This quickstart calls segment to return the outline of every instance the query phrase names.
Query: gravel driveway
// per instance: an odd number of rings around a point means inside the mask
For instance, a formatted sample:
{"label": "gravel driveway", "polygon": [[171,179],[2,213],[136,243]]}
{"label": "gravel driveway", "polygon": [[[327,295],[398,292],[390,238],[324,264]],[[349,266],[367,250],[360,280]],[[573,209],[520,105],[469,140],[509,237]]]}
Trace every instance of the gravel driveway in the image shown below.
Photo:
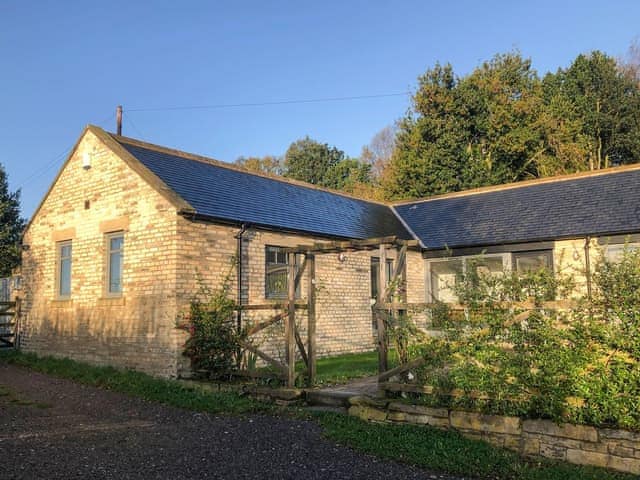
{"label": "gravel driveway", "polygon": [[200,478],[251,479],[363,479],[367,478],[428,479],[454,479],[454,477],[429,473],[415,468],[378,459],[335,444],[322,438],[320,429],[315,423],[268,416],[234,417],[209,416],[160,405],[41,374],[10,365],[0,365],[0,477],[15,479],[55,478],[172,479]]}

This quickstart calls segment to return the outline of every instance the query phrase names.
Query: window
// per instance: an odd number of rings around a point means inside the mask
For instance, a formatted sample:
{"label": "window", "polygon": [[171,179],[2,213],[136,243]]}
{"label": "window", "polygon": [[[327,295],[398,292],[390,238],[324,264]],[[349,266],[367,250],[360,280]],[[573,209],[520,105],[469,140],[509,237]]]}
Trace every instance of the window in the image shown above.
{"label": "window", "polygon": [[537,271],[543,269],[553,270],[553,258],[551,250],[541,250],[539,251],[518,252],[513,254],[513,264],[517,272],[526,272]]}
{"label": "window", "polygon": [[435,300],[448,303],[457,303],[457,297],[454,291],[456,283],[463,272],[463,258],[455,258],[445,260],[431,261],[429,270],[430,280],[429,284],[432,299]]}
{"label": "window", "polygon": [[640,244],[636,243],[628,243],[626,244],[617,244],[607,245],[605,248],[604,255],[606,260],[615,263],[620,262],[626,249],[628,251],[633,251],[639,248]]}
{"label": "window", "polygon": [[122,294],[122,275],[123,255],[124,237],[122,232],[107,235],[107,291],[106,289],[107,296],[118,296]]}
{"label": "window", "polygon": [[[268,299],[286,299],[288,296],[288,255],[283,247],[267,246],[265,252],[265,297]],[[295,272],[298,272],[300,262],[299,255],[295,256]],[[296,298],[300,298],[300,284],[296,290]]]}
{"label": "window", "polygon": [[61,299],[69,298],[71,294],[71,279],[72,257],[72,246],[71,241],[66,241],[57,243],[57,297]]}
{"label": "window", "polygon": [[439,301],[447,303],[457,303],[458,299],[455,293],[455,286],[464,272],[469,272],[469,269],[474,268],[479,275],[502,275],[508,267],[508,257],[504,254],[490,254],[486,255],[470,256],[463,257],[463,256],[441,259],[428,260],[428,297],[433,301]]}

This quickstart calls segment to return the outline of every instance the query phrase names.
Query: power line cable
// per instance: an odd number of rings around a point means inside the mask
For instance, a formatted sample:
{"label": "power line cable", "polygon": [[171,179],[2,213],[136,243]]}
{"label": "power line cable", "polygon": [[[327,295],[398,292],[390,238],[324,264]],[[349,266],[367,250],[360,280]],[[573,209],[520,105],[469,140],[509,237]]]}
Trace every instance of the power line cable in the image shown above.
{"label": "power line cable", "polygon": [[[61,160],[67,157],[73,148],[73,144],[63,152],[59,154],[49,161],[42,167],[34,171],[20,182],[18,188],[22,190],[28,182],[35,180],[41,177],[47,173],[53,168],[59,165]],[[97,125],[102,126],[107,122],[114,118],[115,114],[111,114],[111,115],[96,123]]]}
{"label": "power line cable", "polygon": [[246,107],[253,107],[296,104],[314,103],[333,102],[359,100],[393,97],[411,95],[410,91],[393,93],[368,95],[337,97],[330,97],[310,99],[300,99],[247,103],[223,104],[200,105],[182,106],[152,107],[150,108],[127,108],[127,112],[142,112],[165,111],[216,109]]}
{"label": "power line cable", "polygon": [[126,115],[128,114],[123,109],[123,117],[127,122],[130,125],[140,138],[144,138],[144,135],[136,125],[136,124],[132,119],[130,115]]}

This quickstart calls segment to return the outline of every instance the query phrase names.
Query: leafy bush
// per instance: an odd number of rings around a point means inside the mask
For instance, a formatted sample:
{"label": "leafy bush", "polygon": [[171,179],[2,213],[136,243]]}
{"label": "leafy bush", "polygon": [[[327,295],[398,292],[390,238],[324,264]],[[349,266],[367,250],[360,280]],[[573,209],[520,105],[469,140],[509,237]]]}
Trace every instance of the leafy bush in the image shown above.
{"label": "leafy bush", "polygon": [[230,284],[228,276],[219,289],[211,290],[200,281],[200,292],[191,300],[189,313],[183,317],[177,328],[187,331],[190,335],[184,346],[183,354],[190,358],[193,370],[210,378],[219,377],[238,369],[243,343],[247,337],[246,330],[238,330],[234,320],[237,303],[229,297]]}
{"label": "leafy bush", "polygon": [[[592,276],[594,293],[591,299],[581,299],[573,310],[551,309],[546,300],[568,298],[573,292],[572,280],[543,270],[521,274],[509,272],[499,275],[486,275],[473,268],[467,268],[454,287],[465,312],[455,312],[445,305],[435,308],[443,336],[429,338],[413,348],[412,355],[425,357],[426,364],[418,373],[418,383],[435,387],[434,395],[422,396],[422,401],[431,405],[478,410],[489,413],[515,415],[597,425],[640,429],[640,252],[627,250],[618,263],[600,259]],[[530,302],[527,306],[515,302]]]}

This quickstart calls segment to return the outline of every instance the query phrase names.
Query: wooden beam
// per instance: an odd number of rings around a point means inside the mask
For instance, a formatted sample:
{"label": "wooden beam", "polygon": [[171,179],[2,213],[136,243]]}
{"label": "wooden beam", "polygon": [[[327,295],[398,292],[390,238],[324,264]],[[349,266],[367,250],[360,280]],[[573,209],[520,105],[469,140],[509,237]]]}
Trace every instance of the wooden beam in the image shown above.
{"label": "wooden beam", "polygon": [[[535,310],[539,308],[550,309],[567,310],[572,309],[577,307],[579,302],[574,300],[558,300],[554,301],[544,301],[539,307],[535,303],[530,301],[516,302],[498,302],[493,305],[494,307],[507,309],[510,308],[521,310]],[[452,311],[463,311],[470,308],[464,305],[451,303],[439,303],[429,302],[425,303],[419,302],[387,302],[379,304],[377,302],[373,309],[382,310],[403,310],[432,309],[444,305],[448,306]]]}
{"label": "wooden beam", "polygon": [[288,312],[287,321],[285,325],[285,348],[287,368],[288,378],[287,383],[288,387],[295,387],[295,305],[296,285],[295,280],[296,276],[295,267],[295,252],[288,252]]}
{"label": "wooden beam", "polygon": [[299,267],[295,277],[295,280],[296,292],[306,268],[307,264],[307,255],[305,255],[302,265]]}
{"label": "wooden beam", "polygon": [[288,372],[288,368],[283,364],[277,360],[250,344],[246,342],[241,342],[241,346],[245,349],[253,353],[263,360],[277,368],[285,374],[289,373]]}
{"label": "wooden beam", "polygon": [[[378,357],[378,373],[381,374],[388,370],[388,355],[385,324],[382,312],[376,309],[374,313],[376,320],[377,329]],[[380,245],[379,255],[378,288],[378,296],[377,303],[380,304],[384,303],[387,287],[386,250],[386,245]]]}
{"label": "wooden beam", "polygon": [[[258,310],[284,310],[288,309],[289,304],[288,301],[284,303],[276,303],[254,304],[243,305],[237,307],[237,310],[247,311]],[[295,305],[296,309],[307,309],[307,302],[296,302]]]}
{"label": "wooden beam", "polygon": [[301,245],[284,249],[287,253],[291,252],[296,253],[331,253],[345,251],[370,250],[375,249],[382,245],[412,246],[417,248],[418,242],[414,240],[405,240],[399,239],[395,236],[387,236],[374,238],[357,240],[339,241],[316,243],[312,245]]}
{"label": "wooden beam", "polygon": [[315,275],[315,256],[311,253],[308,257],[308,306],[307,310],[308,320],[308,326],[307,337],[308,345],[307,349],[308,359],[308,379],[310,388],[315,385],[316,375],[316,298]]}
{"label": "wooden beam", "polygon": [[382,373],[378,377],[378,382],[380,383],[384,382],[390,378],[397,375],[401,374],[418,367],[423,365],[427,361],[423,358],[419,358],[410,362],[387,371]]}
{"label": "wooden beam", "polygon": [[294,326],[295,340],[304,363],[307,369],[308,369],[309,365],[309,362],[307,354],[298,329],[294,323]]}
{"label": "wooden beam", "polygon": [[258,323],[248,330],[247,335],[249,336],[253,335],[270,326],[280,321],[284,318],[285,314],[281,313],[276,315],[265,321]]}
{"label": "wooden beam", "polygon": [[[384,292],[382,296],[382,303],[387,302],[392,292],[391,290],[398,286],[398,280],[401,276],[405,270],[407,247],[403,246],[398,254],[392,275],[391,279],[384,280],[388,283],[382,284],[384,287]],[[386,267],[384,271],[386,273]],[[382,265],[382,259],[381,262]]]}

